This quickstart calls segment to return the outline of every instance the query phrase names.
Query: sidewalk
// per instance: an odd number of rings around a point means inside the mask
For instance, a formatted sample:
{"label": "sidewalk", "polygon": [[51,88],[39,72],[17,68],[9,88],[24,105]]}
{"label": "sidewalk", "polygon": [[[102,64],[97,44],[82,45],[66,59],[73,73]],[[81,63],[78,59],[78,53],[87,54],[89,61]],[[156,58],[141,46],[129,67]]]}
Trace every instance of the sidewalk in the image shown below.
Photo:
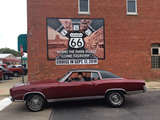
{"label": "sidewalk", "polygon": [[[9,89],[13,87],[13,85],[17,83],[21,83],[22,81],[22,77],[20,76],[21,77],[18,77],[14,78],[16,77],[11,78],[8,80],[4,80],[0,81],[0,100],[2,97],[6,97],[10,96]],[[28,77],[27,75],[25,76],[24,77],[24,81],[27,81]]]}
{"label": "sidewalk", "polygon": [[145,81],[146,85],[148,91],[160,90],[160,81],[151,81],[150,82],[146,82]]}

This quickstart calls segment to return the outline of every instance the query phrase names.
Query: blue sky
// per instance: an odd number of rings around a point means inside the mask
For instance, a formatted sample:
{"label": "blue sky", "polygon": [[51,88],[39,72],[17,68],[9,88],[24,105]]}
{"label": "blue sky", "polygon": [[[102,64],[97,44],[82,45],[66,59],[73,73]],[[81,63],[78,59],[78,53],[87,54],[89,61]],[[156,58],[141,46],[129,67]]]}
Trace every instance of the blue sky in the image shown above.
{"label": "blue sky", "polygon": [[18,50],[17,45],[18,44],[17,41],[18,35],[23,34],[27,34],[27,1],[25,0],[0,0],[0,48],[4,48],[7,47],[16,50]]}

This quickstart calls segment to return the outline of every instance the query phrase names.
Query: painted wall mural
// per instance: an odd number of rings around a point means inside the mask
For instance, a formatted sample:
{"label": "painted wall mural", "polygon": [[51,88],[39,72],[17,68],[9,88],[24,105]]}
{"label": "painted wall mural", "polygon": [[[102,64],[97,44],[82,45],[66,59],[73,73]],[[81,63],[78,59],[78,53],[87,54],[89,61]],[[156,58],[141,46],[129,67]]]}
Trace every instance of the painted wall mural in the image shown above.
{"label": "painted wall mural", "polygon": [[49,18],[47,18],[47,48],[48,60],[55,60],[56,64],[56,65],[60,65],[81,64],[98,64],[98,60],[102,60],[105,59],[105,52],[104,25],[104,19],[77,19],[73,18],[69,19]]}

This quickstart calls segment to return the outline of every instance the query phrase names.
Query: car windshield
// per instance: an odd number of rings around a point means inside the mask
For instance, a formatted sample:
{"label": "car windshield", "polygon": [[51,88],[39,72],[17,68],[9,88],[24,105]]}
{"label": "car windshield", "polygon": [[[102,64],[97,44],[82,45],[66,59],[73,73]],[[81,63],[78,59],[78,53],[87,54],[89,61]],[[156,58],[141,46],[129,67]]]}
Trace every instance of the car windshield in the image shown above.
{"label": "car windshield", "polygon": [[70,73],[68,71],[60,80],[59,78],[59,82],[63,82],[68,74]]}

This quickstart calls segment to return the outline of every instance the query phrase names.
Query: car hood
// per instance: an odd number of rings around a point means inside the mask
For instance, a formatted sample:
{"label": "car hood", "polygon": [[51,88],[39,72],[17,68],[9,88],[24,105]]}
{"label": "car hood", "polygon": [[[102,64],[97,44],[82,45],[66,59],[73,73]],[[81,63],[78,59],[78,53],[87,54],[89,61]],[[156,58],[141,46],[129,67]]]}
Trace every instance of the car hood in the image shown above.
{"label": "car hood", "polygon": [[30,85],[39,84],[54,83],[56,83],[60,82],[55,79],[51,80],[33,80],[28,82]]}

